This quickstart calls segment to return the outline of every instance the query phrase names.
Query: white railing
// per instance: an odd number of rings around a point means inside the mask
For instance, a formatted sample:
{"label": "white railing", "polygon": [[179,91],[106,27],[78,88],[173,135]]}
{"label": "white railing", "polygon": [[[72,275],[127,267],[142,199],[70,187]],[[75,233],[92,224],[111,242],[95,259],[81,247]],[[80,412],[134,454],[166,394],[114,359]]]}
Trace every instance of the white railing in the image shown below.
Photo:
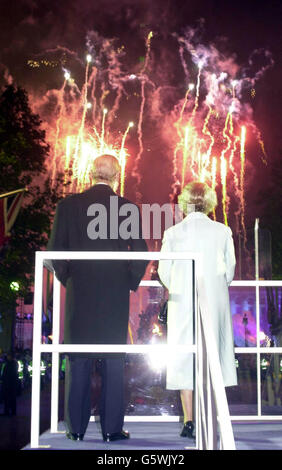
{"label": "white railing", "polygon": [[[32,391],[31,414],[31,448],[39,448],[40,410],[40,367],[41,353],[52,353],[51,415],[50,433],[58,433],[59,387],[59,354],[70,352],[108,352],[147,353],[165,351],[169,350],[169,345],[129,345],[59,344],[60,320],[60,284],[54,275],[53,292],[53,321],[52,344],[42,344],[42,309],[43,287],[43,265],[50,269],[50,260],[55,259],[81,260],[85,259],[90,260],[124,260],[169,260],[173,259],[194,261],[194,274],[197,279],[197,264],[201,261],[198,253],[183,252],[179,253],[139,252],[92,252],[36,252],[35,269],[34,310],[33,355]],[[200,315],[206,308],[206,303],[201,304],[201,311],[198,304],[195,286],[194,282],[195,296],[195,343],[191,346],[184,345],[178,346],[173,346],[173,350],[179,349],[195,354],[196,385],[195,390],[196,442],[196,449],[217,449],[217,423],[219,427],[222,449],[235,449],[234,439],[229,412],[218,355],[217,349],[207,315]],[[156,285],[156,281],[142,281],[140,285]],[[213,358],[209,362],[208,357]]]}
{"label": "white railing", "polygon": [[[256,364],[257,378],[257,413],[248,415],[231,415],[231,421],[267,421],[271,420],[276,421],[282,421],[282,416],[281,415],[262,414],[261,371],[261,355],[268,354],[282,354],[282,347],[274,346],[270,347],[262,346],[260,344],[260,334],[261,326],[260,328],[261,312],[260,288],[271,287],[282,287],[282,280],[236,280],[231,283],[230,287],[231,291],[233,287],[240,287],[244,288],[251,287],[255,288],[256,321],[256,346],[235,347],[235,355],[244,354],[256,354],[257,356]],[[142,281],[140,286],[160,287],[160,283],[157,281]]]}
{"label": "white railing", "polygon": [[282,287],[282,280],[260,280],[256,279],[256,280],[243,281],[239,280],[232,282],[231,287],[255,287],[256,319],[256,346],[239,347],[235,347],[235,354],[256,354],[257,388],[257,415],[231,415],[231,421],[256,421],[273,420],[282,421],[282,416],[280,415],[262,414],[261,372],[261,355],[266,354],[282,354],[282,347],[266,347],[260,345],[260,334],[261,324],[260,326],[261,313],[260,288],[267,287]]}

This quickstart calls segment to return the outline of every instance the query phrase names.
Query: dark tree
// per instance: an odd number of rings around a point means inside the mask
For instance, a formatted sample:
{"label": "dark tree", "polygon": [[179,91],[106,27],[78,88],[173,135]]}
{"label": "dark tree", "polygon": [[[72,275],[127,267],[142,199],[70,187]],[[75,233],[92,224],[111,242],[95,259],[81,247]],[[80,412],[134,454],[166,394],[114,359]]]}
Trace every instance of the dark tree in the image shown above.
{"label": "dark tree", "polygon": [[[58,176],[55,184],[51,184],[47,171],[46,162],[49,151],[49,146],[45,140],[45,131],[41,129],[41,121],[38,115],[33,113],[29,105],[27,93],[21,87],[7,86],[0,97],[0,194],[28,186],[23,203],[15,223],[11,231],[11,236],[0,252],[0,315],[0,348],[6,350],[9,346],[12,336],[17,298],[25,296],[29,291],[33,283],[35,251],[40,250],[46,246],[51,226],[56,203],[62,194],[62,175]],[[14,281],[18,281],[20,289],[17,293],[10,289],[10,284]]]}
{"label": "dark tree", "polygon": [[33,113],[30,108],[26,91],[20,87],[16,88],[12,85],[6,87],[0,98],[0,189],[7,191],[30,184],[34,176],[44,173],[46,173],[45,160],[50,148],[45,141],[45,131],[40,128],[41,121],[38,115]]}

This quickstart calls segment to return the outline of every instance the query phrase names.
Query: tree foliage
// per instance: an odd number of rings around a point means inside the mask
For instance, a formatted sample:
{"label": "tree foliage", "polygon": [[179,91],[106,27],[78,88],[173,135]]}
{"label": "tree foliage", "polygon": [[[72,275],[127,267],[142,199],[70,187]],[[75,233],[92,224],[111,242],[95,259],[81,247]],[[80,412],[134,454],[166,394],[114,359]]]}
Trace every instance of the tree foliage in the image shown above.
{"label": "tree foliage", "polygon": [[45,160],[49,150],[49,146],[45,141],[45,131],[41,129],[41,121],[38,115],[32,112],[28,102],[28,97],[26,91],[20,87],[15,88],[12,84],[5,89],[0,97],[0,189],[8,190],[29,185],[32,181],[33,176],[41,174],[46,172]]}
{"label": "tree foliage", "polygon": [[[28,96],[25,90],[19,87],[7,86],[0,97],[0,194],[28,186],[28,190],[25,194],[24,201],[12,230],[10,239],[0,251],[0,312],[2,319],[2,323],[15,313],[16,299],[18,295],[25,296],[33,283],[35,251],[43,249],[46,245],[49,235],[56,203],[62,195],[62,187],[63,176],[59,175],[52,185],[47,171],[46,163],[49,151],[49,146],[45,140],[45,132],[41,127],[41,121],[39,116],[33,113],[29,105]],[[17,294],[9,288],[12,281],[17,281],[20,286],[20,290]]]}

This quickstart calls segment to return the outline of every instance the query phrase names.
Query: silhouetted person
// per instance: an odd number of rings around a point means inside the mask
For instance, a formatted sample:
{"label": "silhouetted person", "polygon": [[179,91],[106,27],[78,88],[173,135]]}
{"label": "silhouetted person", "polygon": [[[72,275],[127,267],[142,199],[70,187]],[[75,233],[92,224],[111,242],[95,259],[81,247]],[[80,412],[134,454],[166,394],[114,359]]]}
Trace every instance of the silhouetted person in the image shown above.
{"label": "silhouetted person", "polygon": [[[234,340],[228,288],[233,279],[236,263],[232,233],[230,228],[221,223],[211,220],[208,216],[215,208],[217,204],[216,192],[205,183],[199,182],[192,182],[184,187],[178,199],[179,205],[185,216],[183,221],[165,230],[161,252],[194,252],[202,255],[202,273],[198,274],[201,266],[196,264],[198,298],[201,306],[202,291],[198,283],[199,279],[203,281],[208,303],[208,309],[217,347],[225,387],[237,385],[237,377],[234,350]],[[194,438],[194,431],[192,400],[194,384],[193,361],[193,353],[173,352],[174,345],[193,344],[193,287],[192,262],[180,260],[161,260],[159,264],[158,273],[163,284],[169,289],[167,328],[167,343],[172,346],[172,350],[167,362],[167,389],[179,390],[184,414],[184,426],[180,436]]]}
{"label": "silhouetted person", "polygon": [[18,384],[18,365],[12,353],[8,353],[2,376],[2,385],[4,405],[4,415],[16,415],[16,407]]}
{"label": "silhouetted person", "polygon": [[[130,289],[136,291],[144,274],[147,262],[124,259],[117,261],[109,260],[53,261],[56,276],[66,288],[66,301],[64,331],[64,344],[126,344],[128,327]],[[126,199],[115,194],[119,180],[120,166],[118,160],[110,155],[102,155],[93,161],[93,186],[79,194],[75,194],[64,199],[58,204],[48,249],[58,251],[147,251],[147,246],[141,232],[141,218],[138,207]],[[65,389],[65,417],[68,439],[82,440],[88,425],[91,412],[91,393],[92,354],[67,354]],[[103,356],[101,372],[102,380],[101,401],[99,410],[103,439],[109,441],[128,438],[129,434],[123,430],[124,414],[124,397],[123,382],[124,354],[107,355]],[[128,211],[135,214],[130,225],[134,234],[128,233],[126,223]]]}

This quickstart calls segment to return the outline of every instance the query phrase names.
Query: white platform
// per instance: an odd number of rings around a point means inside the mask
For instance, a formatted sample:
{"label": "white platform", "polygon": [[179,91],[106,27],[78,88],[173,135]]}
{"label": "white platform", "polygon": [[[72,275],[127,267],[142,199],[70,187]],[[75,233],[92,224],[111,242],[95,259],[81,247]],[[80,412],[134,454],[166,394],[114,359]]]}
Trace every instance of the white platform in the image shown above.
{"label": "white platform", "polygon": [[[64,423],[60,421],[59,426],[60,433],[52,434],[48,431],[44,433],[40,436],[40,450],[101,450],[105,451],[110,450],[123,450],[127,451],[138,450],[181,450],[183,451],[196,450],[191,440],[179,436],[182,427],[182,423],[172,422],[167,423],[153,422],[126,422],[124,428],[130,432],[131,436],[130,440],[119,441],[108,443],[103,442],[98,422],[90,422],[83,441],[71,441],[65,437]],[[233,424],[236,447],[237,450],[282,450],[282,423],[273,422],[255,423],[237,422]],[[22,450],[30,450],[29,444]]]}

